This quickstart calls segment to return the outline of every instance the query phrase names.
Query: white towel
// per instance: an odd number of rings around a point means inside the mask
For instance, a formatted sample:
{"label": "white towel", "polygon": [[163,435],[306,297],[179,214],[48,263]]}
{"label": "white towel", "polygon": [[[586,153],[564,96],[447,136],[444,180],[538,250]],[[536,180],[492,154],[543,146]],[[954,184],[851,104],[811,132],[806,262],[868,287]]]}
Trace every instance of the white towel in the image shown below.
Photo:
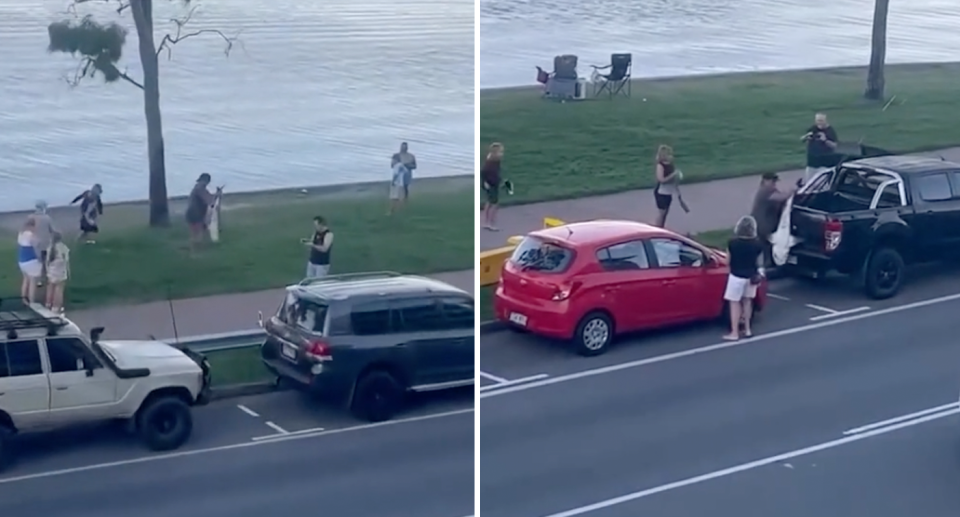
{"label": "white towel", "polygon": [[770,235],[770,241],[772,245],[772,258],[775,265],[780,266],[786,264],[789,254],[790,249],[796,244],[797,240],[791,234],[791,212],[793,197],[792,195],[784,204],[777,228],[774,233]]}

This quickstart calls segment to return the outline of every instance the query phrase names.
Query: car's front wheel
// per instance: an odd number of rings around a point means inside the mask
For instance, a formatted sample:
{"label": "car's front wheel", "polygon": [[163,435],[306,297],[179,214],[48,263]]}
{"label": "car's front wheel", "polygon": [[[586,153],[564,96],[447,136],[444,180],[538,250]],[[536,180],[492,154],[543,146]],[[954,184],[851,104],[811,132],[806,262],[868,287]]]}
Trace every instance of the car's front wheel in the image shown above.
{"label": "car's front wheel", "polygon": [[190,408],[182,399],[172,396],[163,396],[147,401],[138,413],[136,421],[137,432],[145,445],[152,450],[161,451],[177,449],[188,440],[192,432],[192,416]]}
{"label": "car's front wheel", "polygon": [[614,327],[612,319],[605,312],[595,311],[588,314],[581,319],[577,326],[573,340],[577,353],[583,356],[595,356],[605,353],[614,336]]}

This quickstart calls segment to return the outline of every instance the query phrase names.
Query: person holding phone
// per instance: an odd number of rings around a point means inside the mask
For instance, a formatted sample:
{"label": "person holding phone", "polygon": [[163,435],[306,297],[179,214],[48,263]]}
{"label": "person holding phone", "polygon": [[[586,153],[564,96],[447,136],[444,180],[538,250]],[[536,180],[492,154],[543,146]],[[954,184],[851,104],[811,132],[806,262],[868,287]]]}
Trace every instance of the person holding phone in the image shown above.
{"label": "person holding phone", "polygon": [[816,113],[814,123],[800,139],[807,144],[807,164],[804,175],[804,185],[817,173],[834,165],[834,156],[838,143],[838,134],[830,124],[825,113]]}
{"label": "person holding phone", "polygon": [[316,216],[313,220],[314,224],[314,233],[311,239],[301,239],[301,243],[305,245],[309,248],[309,254],[306,272],[306,278],[322,278],[329,274],[332,246],[334,235],[328,226],[324,217],[320,216]]}

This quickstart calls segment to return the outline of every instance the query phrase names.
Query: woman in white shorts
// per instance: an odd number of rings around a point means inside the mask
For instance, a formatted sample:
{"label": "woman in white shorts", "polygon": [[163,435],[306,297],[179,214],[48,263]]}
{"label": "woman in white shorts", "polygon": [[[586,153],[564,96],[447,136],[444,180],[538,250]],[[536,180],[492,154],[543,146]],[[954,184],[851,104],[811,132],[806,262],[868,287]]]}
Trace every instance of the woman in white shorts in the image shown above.
{"label": "woman in white shorts", "polygon": [[32,216],[27,219],[17,237],[18,249],[18,264],[23,276],[21,287],[21,297],[27,302],[32,304],[35,300],[37,283],[41,278],[43,271],[43,264],[40,259],[41,255],[37,248],[37,238],[35,234],[36,224],[35,220]]}
{"label": "woman in white shorts", "polygon": [[729,304],[731,331],[722,337],[726,340],[739,340],[741,324],[743,328],[743,336],[748,337],[752,336],[751,324],[752,304],[757,292],[757,287],[763,274],[761,264],[763,247],[757,237],[757,221],[751,216],[743,216],[737,223],[734,237],[729,240],[728,245],[730,272],[728,276],[724,297]]}

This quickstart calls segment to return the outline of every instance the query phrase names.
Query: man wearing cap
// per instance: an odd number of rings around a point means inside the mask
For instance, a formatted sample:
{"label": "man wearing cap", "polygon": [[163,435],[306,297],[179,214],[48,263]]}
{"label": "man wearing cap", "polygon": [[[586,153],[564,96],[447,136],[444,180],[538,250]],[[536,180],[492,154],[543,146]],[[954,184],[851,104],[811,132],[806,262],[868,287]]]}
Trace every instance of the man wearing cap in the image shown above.
{"label": "man wearing cap", "polygon": [[209,192],[208,187],[212,179],[210,174],[206,173],[202,173],[198,178],[188,198],[185,217],[190,229],[190,246],[192,252],[206,238],[207,230],[207,213],[210,207],[214,204],[215,196]]}
{"label": "man wearing cap", "polygon": [[42,285],[43,280],[46,276],[46,257],[48,250],[52,243],[52,237],[55,230],[52,218],[47,212],[48,208],[47,202],[43,200],[38,200],[35,204],[35,212],[32,217],[36,224],[33,231],[36,239],[36,246],[40,253],[40,260],[43,267],[38,285]]}
{"label": "man wearing cap", "polygon": [[773,267],[770,238],[778,226],[784,202],[796,192],[796,186],[784,191],[778,188],[779,176],[775,173],[769,172],[762,175],[760,184],[754,199],[751,214],[757,222],[757,235],[764,249],[763,255],[765,268]]}

